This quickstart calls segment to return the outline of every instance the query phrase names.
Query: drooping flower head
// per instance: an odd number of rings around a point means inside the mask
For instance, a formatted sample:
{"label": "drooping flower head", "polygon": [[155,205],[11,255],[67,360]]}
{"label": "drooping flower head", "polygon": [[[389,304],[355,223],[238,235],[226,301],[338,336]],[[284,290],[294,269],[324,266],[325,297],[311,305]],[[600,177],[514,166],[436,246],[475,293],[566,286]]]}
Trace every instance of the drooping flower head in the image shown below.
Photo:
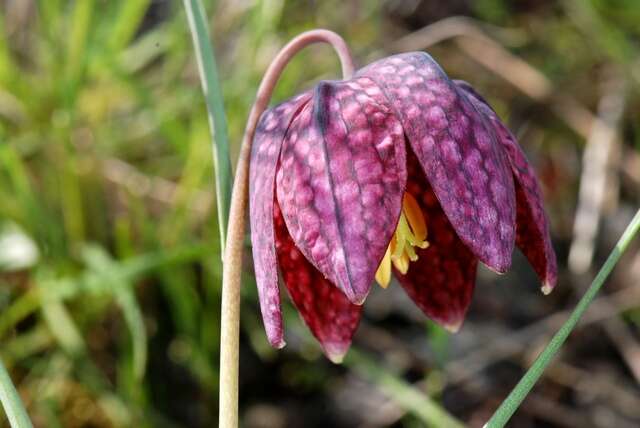
{"label": "drooping flower head", "polygon": [[250,214],[254,263],[262,313],[268,339],[275,348],[284,346],[278,275],[281,270],[283,282],[302,317],[331,359],[338,362],[347,351],[361,315],[361,306],[375,281],[386,288],[393,273],[407,293],[426,315],[452,331],[459,329],[471,300],[478,260],[496,272],[508,271],[515,242],[523,252],[542,281],[545,294],[555,286],[557,267],[537,179],[518,144],[485,100],[463,81],[452,81],[428,54],[417,52],[387,57],[360,70],[348,81],[321,81],[315,88],[266,111],[261,118],[254,138],[250,167]]}

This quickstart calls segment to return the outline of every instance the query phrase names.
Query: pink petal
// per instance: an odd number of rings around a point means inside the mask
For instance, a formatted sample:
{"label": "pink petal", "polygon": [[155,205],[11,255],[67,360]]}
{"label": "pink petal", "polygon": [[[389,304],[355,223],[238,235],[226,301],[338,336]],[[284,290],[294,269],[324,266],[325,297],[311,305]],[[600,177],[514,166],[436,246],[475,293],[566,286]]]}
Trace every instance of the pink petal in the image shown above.
{"label": "pink petal", "polygon": [[359,71],[357,75],[370,77],[380,85],[401,121],[410,144],[416,154],[445,213],[458,235],[479,259],[495,271],[504,272],[509,268],[514,244],[516,211],[513,181],[505,155],[495,136],[492,128],[461,91],[457,90],[455,86],[431,57],[423,52],[413,52],[394,56],[378,61]]}
{"label": "pink petal", "polygon": [[273,218],[275,193],[274,191],[276,166],[285,134],[293,117],[311,97],[307,92],[266,111],[262,116],[257,127],[253,143],[250,164],[250,182],[249,197],[252,249],[256,279],[263,319],[268,339],[272,346],[279,348],[284,347],[282,319],[279,294]]}
{"label": "pink petal", "polygon": [[352,304],[340,290],[323,277],[321,273],[311,265],[297,247],[289,234],[277,204],[275,208],[276,244],[279,263],[288,292],[304,321],[320,343],[325,353],[330,360],[336,363],[341,362],[350,345],[361,316],[362,306]]}
{"label": "pink petal", "polygon": [[277,197],[288,229],[296,245],[310,262],[329,280],[343,291],[352,303],[361,304],[366,297],[398,221],[406,178],[406,163],[403,131],[393,113],[383,104],[384,100],[379,88],[368,78],[344,82],[321,82],[316,88],[312,100],[293,121],[284,141],[276,181]]}
{"label": "pink petal", "polygon": [[517,203],[517,217],[516,244],[527,258],[543,283],[542,289],[546,293],[550,292],[555,286],[557,282],[557,262],[550,235],[548,220],[543,205],[542,194],[534,170],[527,160],[525,155],[512,134],[482,97],[476,93],[468,83],[461,81],[455,81],[456,85],[467,93],[469,98],[479,110],[489,118],[507,154],[515,179],[515,183]]}
{"label": "pink petal", "polygon": [[441,324],[450,331],[456,332],[461,325],[471,301],[476,277],[477,259],[464,243],[459,238],[441,207],[433,191],[427,182],[420,166],[414,155],[410,153],[408,168],[409,174],[407,191],[413,195],[421,206],[427,223],[429,247],[418,251],[418,260],[411,263],[406,276],[395,270],[397,278],[409,296],[428,317]]}

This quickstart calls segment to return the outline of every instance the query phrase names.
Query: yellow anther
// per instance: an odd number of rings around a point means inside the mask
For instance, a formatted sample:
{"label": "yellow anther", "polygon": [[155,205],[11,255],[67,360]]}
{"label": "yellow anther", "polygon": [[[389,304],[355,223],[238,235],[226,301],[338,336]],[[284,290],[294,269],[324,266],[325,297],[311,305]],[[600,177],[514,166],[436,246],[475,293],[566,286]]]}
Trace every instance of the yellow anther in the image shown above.
{"label": "yellow anther", "polygon": [[394,236],[396,244],[392,256],[393,258],[397,258],[401,256],[405,250],[406,245],[409,237],[411,233],[409,226],[403,212],[402,212],[399,219]]}
{"label": "yellow anther", "polygon": [[422,211],[415,198],[410,193],[405,193],[403,199],[403,212],[406,216],[406,217],[415,237],[419,241],[425,241],[427,236],[427,226]]}
{"label": "yellow anther", "polygon": [[405,192],[403,198],[402,211],[394,234],[388,247],[384,257],[380,264],[375,276],[376,280],[382,288],[387,288],[391,277],[391,263],[401,274],[407,274],[410,262],[416,261],[418,256],[414,247],[424,249],[428,247],[426,222],[422,210],[413,196]]}
{"label": "yellow anther", "polygon": [[404,255],[407,256],[410,261],[415,261],[419,258],[418,257],[413,247],[413,245],[406,245],[405,248]]}
{"label": "yellow anther", "polygon": [[375,278],[379,285],[383,288],[387,288],[391,278],[391,250],[389,246],[376,273]]}
{"label": "yellow anther", "polygon": [[397,270],[404,275],[405,274],[407,273],[409,266],[410,261],[409,258],[405,252],[402,256],[392,261]]}

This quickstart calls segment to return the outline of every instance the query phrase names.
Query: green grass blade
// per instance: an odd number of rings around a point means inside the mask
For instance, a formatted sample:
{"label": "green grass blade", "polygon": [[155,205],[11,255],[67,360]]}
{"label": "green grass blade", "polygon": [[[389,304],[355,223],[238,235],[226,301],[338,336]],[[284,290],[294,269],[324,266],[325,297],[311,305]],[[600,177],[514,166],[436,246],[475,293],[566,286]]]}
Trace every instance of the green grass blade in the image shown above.
{"label": "green grass blade", "polygon": [[122,270],[117,262],[112,259],[101,247],[93,246],[86,246],[83,251],[83,258],[98,280],[106,284],[109,291],[114,297],[123,314],[125,322],[131,335],[132,347],[132,361],[133,373],[136,380],[140,381],[144,376],[147,358],[147,336],[142,313],[135,296],[132,285],[122,274]]}
{"label": "green grass blade", "polygon": [[[74,320],[62,302],[57,299],[48,299],[42,303],[41,309],[43,317],[53,336],[57,341],[65,352],[72,356],[78,356],[86,353],[86,346],[81,334]],[[51,283],[44,281],[43,286]]]}
{"label": "green grass blade", "polygon": [[15,388],[7,371],[2,362],[0,360],[0,399],[6,415],[12,428],[31,428],[32,426],[18,393]]}
{"label": "green grass blade", "polygon": [[[47,296],[43,296],[40,288],[32,289],[26,292],[8,307],[0,318],[0,339],[4,335],[19,322],[38,310],[46,299],[59,299],[63,301],[78,297],[84,293],[95,294],[108,294],[112,291],[110,282],[103,280],[102,276],[96,274],[92,271],[87,271],[77,277],[64,277],[55,280],[55,285],[50,285]],[[178,265],[192,262],[201,259],[211,253],[211,249],[207,246],[195,244],[191,244],[165,251],[163,250],[144,254],[116,264],[118,271],[114,273],[126,284],[132,284],[141,277],[152,271],[162,269],[169,269]]]}
{"label": "green grass blade", "polygon": [[74,5],[73,13],[71,17],[69,38],[68,36],[67,57],[68,77],[73,85],[77,85],[77,80],[83,68],[86,59],[88,36],[90,32],[93,13],[95,4],[95,0],[78,0]]}
{"label": "green grass blade", "polygon": [[54,339],[47,327],[41,325],[21,334],[18,334],[7,340],[3,341],[3,346],[0,352],[0,358],[10,366],[37,354],[41,355],[54,343]]}
{"label": "green grass blade", "polygon": [[109,41],[110,47],[113,51],[118,51],[126,47],[133,38],[140,25],[149,6],[151,0],[126,0],[121,3],[119,12],[111,32]]}
{"label": "green grass blade", "polygon": [[216,184],[217,207],[221,248],[225,248],[225,240],[231,194],[231,163],[229,153],[228,133],[221,89],[218,81],[217,68],[213,48],[210,42],[205,12],[200,0],[183,0],[191,32],[203,90],[209,116],[209,120],[213,141],[213,156]]}
{"label": "green grass blade", "polygon": [[19,322],[31,314],[35,312],[40,308],[41,300],[41,296],[38,289],[31,289],[20,296],[7,308],[3,310],[2,316],[0,318],[0,339],[12,328]]}
{"label": "green grass blade", "polygon": [[586,292],[568,319],[555,335],[520,381],[496,411],[485,427],[490,428],[499,428],[505,425],[526,397],[576,325],[602,286],[608,276],[632,241],[640,230],[640,209],[630,223]]}
{"label": "green grass blade", "polygon": [[123,314],[128,329],[131,335],[132,351],[132,360],[133,374],[136,381],[141,381],[144,377],[145,370],[147,362],[147,335],[142,312],[139,306],[134,293],[130,287],[122,284],[117,284],[115,294],[116,300]]}
{"label": "green grass blade", "polygon": [[421,391],[382,367],[365,354],[356,349],[352,348],[345,358],[344,364],[364,378],[374,383],[396,403],[401,407],[410,412],[429,426],[455,428],[462,428],[464,425]]}

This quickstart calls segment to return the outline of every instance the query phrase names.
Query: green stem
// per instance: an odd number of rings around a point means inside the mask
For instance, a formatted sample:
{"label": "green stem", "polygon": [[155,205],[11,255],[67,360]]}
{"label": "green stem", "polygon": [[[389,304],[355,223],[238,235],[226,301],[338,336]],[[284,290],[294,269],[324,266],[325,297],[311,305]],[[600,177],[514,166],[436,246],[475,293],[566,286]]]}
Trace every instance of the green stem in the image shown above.
{"label": "green stem", "polygon": [[589,306],[608,276],[640,229],[640,210],[637,212],[587,291],[581,299],[568,319],[552,339],[517,385],[503,402],[486,425],[485,428],[497,428],[502,427],[506,424],[528,394],[565,341]]}
{"label": "green stem", "polygon": [[183,0],[193,40],[202,88],[204,94],[208,112],[209,124],[213,140],[213,157],[216,188],[217,208],[221,248],[225,249],[225,234],[227,227],[231,195],[231,163],[230,159],[227,127],[222,94],[218,79],[217,69],[213,47],[210,42],[205,12],[200,0]]}
{"label": "green stem", "polygon": [[19,395],[12,383],[11,379],[2,362],[0,360],[0,402],[1,402],[7,417],[12,428],[32,428],[32,425],[22,403]]}

